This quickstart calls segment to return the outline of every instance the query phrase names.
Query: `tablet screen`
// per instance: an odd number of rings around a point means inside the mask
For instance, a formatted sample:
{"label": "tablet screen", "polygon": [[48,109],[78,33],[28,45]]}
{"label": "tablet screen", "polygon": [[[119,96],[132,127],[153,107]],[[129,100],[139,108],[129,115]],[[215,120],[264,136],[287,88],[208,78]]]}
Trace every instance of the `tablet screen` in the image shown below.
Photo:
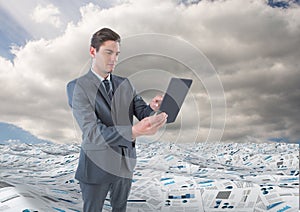
{"label": "tablet screen", "polygon": [[169,84],[166,92],[163,99],[159,110],[168,114],[167,123],[171,123],[175,121],[178,114],[186,96],[190,87],[192,83],[192,79],[172,78]]}

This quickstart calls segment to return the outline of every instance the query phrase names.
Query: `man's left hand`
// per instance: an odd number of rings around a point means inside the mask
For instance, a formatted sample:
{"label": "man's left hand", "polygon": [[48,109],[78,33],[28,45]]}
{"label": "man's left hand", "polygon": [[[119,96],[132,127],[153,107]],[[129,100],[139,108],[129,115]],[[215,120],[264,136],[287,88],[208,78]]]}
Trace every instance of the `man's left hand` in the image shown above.
{"label": "man's left hand", "polygon": [[161,103],[163,99],[163,96],[162,95],[158,95],[154,97],[150,103],[150,105],[151,109],[155,111],[156,112],[159,110]]}

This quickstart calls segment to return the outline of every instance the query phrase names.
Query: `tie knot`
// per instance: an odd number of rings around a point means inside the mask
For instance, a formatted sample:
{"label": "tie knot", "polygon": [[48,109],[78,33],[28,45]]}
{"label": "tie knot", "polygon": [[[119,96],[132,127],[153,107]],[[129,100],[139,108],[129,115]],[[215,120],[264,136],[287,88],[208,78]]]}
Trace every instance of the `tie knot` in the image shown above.
{"label": "tie knot", "polygon": [[104,83],[108,83],[110,82],[106,79],[104,79],[103,81]]}

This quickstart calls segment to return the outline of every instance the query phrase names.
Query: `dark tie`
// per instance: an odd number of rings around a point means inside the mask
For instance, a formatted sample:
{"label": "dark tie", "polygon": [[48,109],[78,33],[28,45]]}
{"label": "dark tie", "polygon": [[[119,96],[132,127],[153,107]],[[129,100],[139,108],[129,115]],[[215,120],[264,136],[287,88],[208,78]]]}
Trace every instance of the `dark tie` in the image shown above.
{"label": "dark tie", "polygon": [[104,83],[107,94],[110,99],[111,101],[112,99],[112,95],[113,97],[112,92],[112,90],[110,84],[110,82],[106,79],[102,81]]}

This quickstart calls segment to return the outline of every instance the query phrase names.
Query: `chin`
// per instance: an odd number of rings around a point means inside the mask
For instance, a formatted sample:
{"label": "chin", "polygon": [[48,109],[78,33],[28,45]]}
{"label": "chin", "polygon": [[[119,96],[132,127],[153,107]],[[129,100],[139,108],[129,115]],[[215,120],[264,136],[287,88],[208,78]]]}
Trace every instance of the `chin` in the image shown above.
{"label": "chin", "polygon": [[111,68],[111,67],[107,69],[107,73],[109,73],[113,72],[114,68]]}

